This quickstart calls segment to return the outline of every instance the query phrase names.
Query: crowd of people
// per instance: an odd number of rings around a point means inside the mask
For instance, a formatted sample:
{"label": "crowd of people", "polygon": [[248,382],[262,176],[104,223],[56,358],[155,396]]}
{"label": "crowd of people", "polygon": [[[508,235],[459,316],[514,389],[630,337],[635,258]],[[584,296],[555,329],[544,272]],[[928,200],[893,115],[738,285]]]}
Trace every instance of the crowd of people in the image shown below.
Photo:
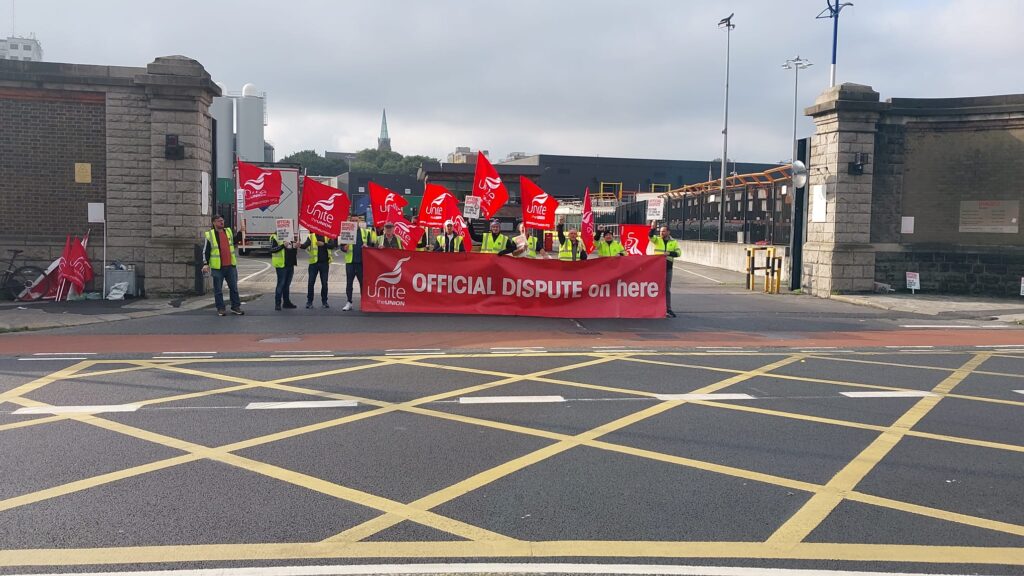
{"label": "crowd of people", "polygon": [[[389,222],[376,229],[369,227],[358,217],[353,216],[349,219],[360,224],[353,244],[339,244],[338,239],[310,233],[304,241],[294,239],[282,240],[275,234],[271,236],[271,262],[276,272],[275,310],[297,308],[290,298],[290,287],[298,261],[298,249],[307,251],[308,273],[306,309],[313,308],[316,284],[319,278],[321,307],[329,308],[328,292],[330,268],[336,250],[344,255],[346,275],[346,302],[342,310],[347,312],[353,308],[353,294],[355,282],[363,285],[363,249],[408,249],[395,233],[394,224]],[[598,229],[595,234],[593,251],[589,255],[579,231],[560,222],[556,228],[558,243],[557,253],[548,255],[543,231],[526,229],[522,223],[518,227],[518,236],[511,237],[501,232],[499,220],[491,220],[488,232],[478,233],[470,228],[469,234],[480,253],[523,258],[556,258],[562,261],[582,261],[592,258],[621,257],[627,255],[624,246],[610,229]],[[236,247],[244,230],[234,231],[226,226],[222,215],[213,215],[210,229],[204,233],[204,273],[212,273],[214,298],[218,315],[224,316],[228,313],[223,296],[223,284],[228,284],[231,314],[243,315],[238,290]],[[681,255],[678,244],[667,226],[659,227],[651,221],[650,242],[654,255],[664,255],[666,259],[666,316],[676,318],[671,305],[671,285],[674,259]],[[447,220],[440,232],[429,243],[424,233],[414,250],[454,253],[468,251],[463,236],[456,233],[454,223]]]}

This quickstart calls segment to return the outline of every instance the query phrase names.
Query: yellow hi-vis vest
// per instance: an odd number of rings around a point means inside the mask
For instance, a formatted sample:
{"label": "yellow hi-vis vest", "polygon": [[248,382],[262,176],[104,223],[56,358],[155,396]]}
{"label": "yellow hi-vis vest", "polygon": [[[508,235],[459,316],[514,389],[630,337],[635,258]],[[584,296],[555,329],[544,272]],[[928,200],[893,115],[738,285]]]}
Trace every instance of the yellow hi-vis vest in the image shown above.
{"label": "yellow hi-vis vest", "polygon": [[582,239],[577,238],[575,248],[567,236],[564,242],[559,245],[559,260],[564,261],[582,260],[580,254],[586,251]]}
{"label": "yellow hi-vis vest", "polygon": [[[285,252],[286,248],[282,248],[282,249],[272,253],[272,266],[275,268],[283,268],[285,265]],[[272,242],[283,246],[283,243],[277,237],[276,232],[270,236]]]}
{"label": "yellow hi-vis vest", "polygon": [[497,239],[491,239],[494,237],[490,231],[484,233],[480,251],[481,253],[492,254],[496,254],[505,249],[509,240],[505,235],[499,234]]}
{"label": "yellow hi-vis vest", "polygon": [[[216,270],[221,268],[221,264],[220,249],[216,230],[211,228],[205,232],[205,237],[211,246],[211,254],[208,263],[211,269]],[[231,266],[237,266],[237,261],[233,233],[230,227],[225,227],[225,232],[231,254]]]}
{"label": "yellow hi-vis vest", "polygon": [[[451,251],[454,252],[460,252],[463,240],[461,235],[453,235]],[[435,238],[440,251],[446,251],[446,234],[443,233]]]}
{"label": "yellow hi-vis vest", "polygon": [[[361,228],[358,231],[362,240],[362,244],[364,248],[371,245],[376,245],[377,240],[375,231],[368,228]],[[353,263],[354,255],[354,244],[348,246],[348,248],[345,252],[345,263],[349,264]]]}
{"label": "yellow hi-vis vest", "polygon": [[[378,237],[376,243],[378,248],[383,248],[386,237],[382,235]],[[404,249],[403,243],[400,237],[394,235],[398,249]]]}
{"label": "yellow hi-vis vest", "polygon": [[[308,257],[308,264],[318,264],[318,238],[316,234],[312,233],[309,236],[310,243],[307,249]],[[330,250],[327,250],[327,263],[330,264],[333,260]]]}
{"label": "yellow hi-vis vest", "polygon": [[537,238],[531,235],[527,237],[526,242],[526,250],[519,256],[525,258],[537,258]]}
{"label": "yellow hi-vis vest", "polygon": [[610,244],[602,240],[597,243],[598,257],[609,257],[624,254],[624,248],[620,242],[614,239]]}
{"label": "yellow hi-vis vest", "polygon": [[662,239],[660,235],[657,235],[651,239],[651,243],[654,247],[654,253],[657,254],[666,255],[670,263],[676,258],[671,253],[679,251],[678,244],[674,238],[670,238],[667,243]]}

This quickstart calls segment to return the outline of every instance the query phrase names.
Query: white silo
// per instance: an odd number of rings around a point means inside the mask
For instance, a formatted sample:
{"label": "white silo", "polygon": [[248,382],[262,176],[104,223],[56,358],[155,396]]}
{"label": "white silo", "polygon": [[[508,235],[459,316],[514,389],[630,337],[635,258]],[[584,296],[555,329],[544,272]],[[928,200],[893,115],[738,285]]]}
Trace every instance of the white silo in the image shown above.
{"label": "white silo", "polygon": [[261,162],[264,158],[264,97],[257,92],[255,85],[248,83],[243,86],[242,97],[237,99],[236,108],[237,153],[241,159],[252,162]]}
{"label": "white silo", "polygon": [[213,97],[209,112],[216,122],[215,147],[217,162],[215,169],[218,178],[230,178],[232,174],[232,167],[234,160],[234,99],[228,96]]}

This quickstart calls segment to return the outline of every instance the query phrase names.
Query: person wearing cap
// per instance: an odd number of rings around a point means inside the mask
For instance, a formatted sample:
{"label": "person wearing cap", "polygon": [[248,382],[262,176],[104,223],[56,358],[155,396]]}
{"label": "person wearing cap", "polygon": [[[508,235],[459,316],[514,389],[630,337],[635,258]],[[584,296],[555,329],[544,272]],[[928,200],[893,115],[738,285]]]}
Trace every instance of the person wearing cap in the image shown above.
{"label": "person wearing cap", "polygon": [[332,252],[337,246],[336,239],[328,238],[311,232],[306,240],[299,246],[307,250],[308,258],[308,276],[306,308],[310,310],[313,306],[314,292],[316,280],[319,274],[321,286],[321,299],[323,308],[329,308],[328,297],[328,281],[330,266],[333,259]]}
{"label": "person wearing cap", "polygon": [[361,287],[363,283],[363,249],[368,246],[375,246],[377,241],[377,234],[373,229],[366,226],[365,222],[361,222],[358,216],[352,215],[349,219],[360,224],[355,243],[351,245],[341,245],[340,248],[345,254],[346,280],[346,296],[347,302],[341,311],[350,311],[353,307],[353,297],[354,281],[358,279]]}
{"label": "person wearing cap", "polygon": [[462,252],[466,252],[462,236],[455,233],[453,220],[446,220],[444,224],[443,232],[437,236],[435,240],[436,244],[432,251],[439,252],[445,252],[449,253]]}
{"label": "person wearing cap", "polygon": [[394,222],[386,222],[383,228],[383,235],[378,238],[377,245],[378,248],[387,249],[402,249],[403,247],[401,239],[394,233]]}
{"label": "person wearing cap", "polygon": [[609,228],[604,230],[600,230],[595,234],[597,243],[595,247],[599,257],[602,258],[614,256],[625,256],[625,251],[623,246],[620,241],[614,239],[613,234]]}
{"label": "person wearing cap", "polygon": [[528,230],[523,222],[518,225],[519,235],[512,240],[517,245],[513,255],[517,257],[535,259],[533,258],[544,257],[545,253],[543,238],[543,231],[536,229],[532,230]]}
{"label": "person wearing cap", "polygon": [[666,279],[665,286],[666,308],[666,317],[674,318],[677,316],[672,309],[671,302],[671,287],[673,276],[673,263],[675,258],[682,255],[677,242],[671,235],[671,231],[668,226],[663,226],[657,229],[656,222],[652,221],[649,234],[655,255],[661,254],[666,256]]}
{"label": "person wearing cap", "polygon": [[470,234],[473,241],[480,243],[480,253],[489,254],[505,255],[512,254],[516,248],[516,244],[505,235],[501,234],[499,221],[493,218],[490,223],[489,232],[477,235],[470,227]]}

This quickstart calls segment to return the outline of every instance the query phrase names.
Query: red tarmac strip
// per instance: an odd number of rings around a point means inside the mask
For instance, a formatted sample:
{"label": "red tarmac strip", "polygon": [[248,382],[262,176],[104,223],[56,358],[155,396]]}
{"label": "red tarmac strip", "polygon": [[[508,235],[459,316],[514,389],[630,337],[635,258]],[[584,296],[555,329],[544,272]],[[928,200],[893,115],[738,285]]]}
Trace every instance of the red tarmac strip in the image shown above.
{"label": "red tarmac strip", "polygon": [[25,333],[0,335],[0,355],[25,355],[35,353],[90,352],[100,354],[121,354],[203,350],[227,353],[268,353],[274,351],[320,349],[341,352],[374,352],[393,347],[406,348],[440,348],[447,351],[480,350],[483,341],[489,346],[524,346],[574,350],[587,349],[591,346],[616,346],[650,348],[686,348],[724,346],[752,348],[798,348],[802,347],[879,348],[890,346],[934,346],[938,347],[1000,345],[1024,345],[1024,330],[943,330],[916,329],[912,330],[809,333],[792,333],[783,338],[733,332],[698,332],[645,334],[632,332],[605,332],[600,335],[584,335],[571,333],[542,335],[535,332],[488,332],[483,340],[480,332],[423,332],[405,333],[400,336],[368,333],[303,334],[298,341],[281,342],[278,334],[101,335],[54,335]]}

